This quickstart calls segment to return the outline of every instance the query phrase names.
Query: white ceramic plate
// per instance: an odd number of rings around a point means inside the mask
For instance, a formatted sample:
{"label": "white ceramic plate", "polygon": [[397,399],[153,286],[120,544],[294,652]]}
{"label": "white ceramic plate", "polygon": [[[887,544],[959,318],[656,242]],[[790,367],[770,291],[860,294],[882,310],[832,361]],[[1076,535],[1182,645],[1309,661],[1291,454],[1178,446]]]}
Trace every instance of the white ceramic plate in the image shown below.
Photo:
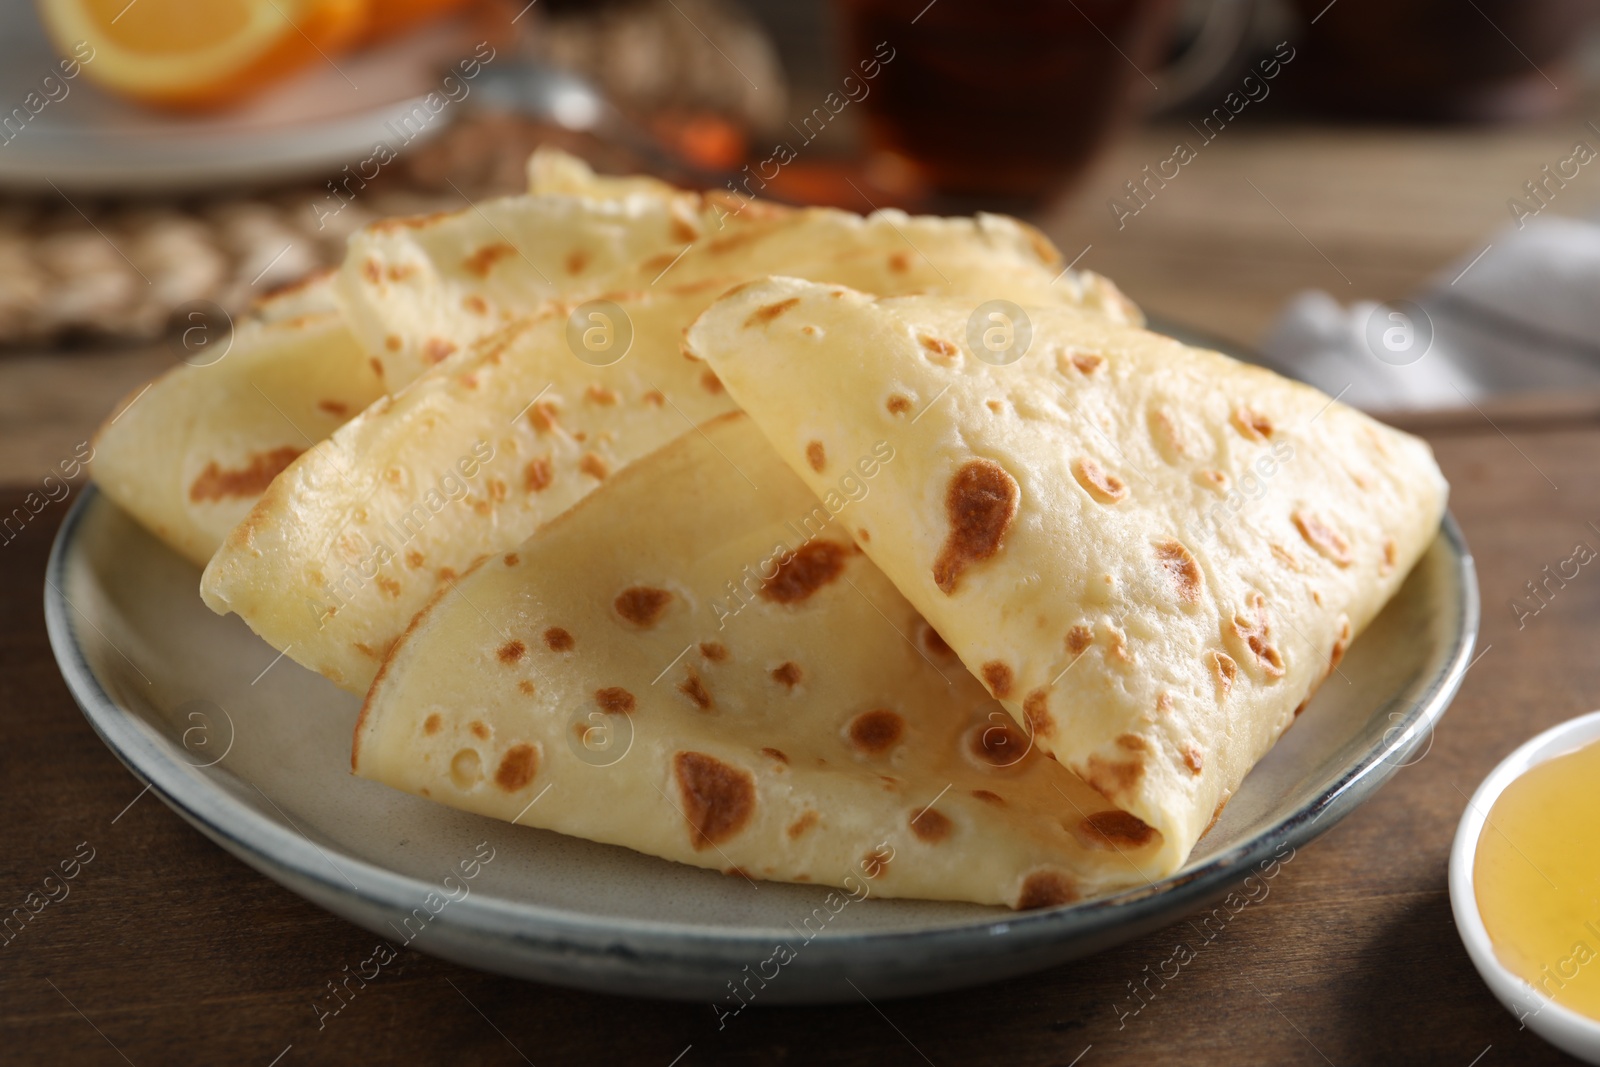
{"label": "white ceramic plate", "polygon": [[1478,972],[1497,999],[1523,1023],[1562,1050],[1590,1064],[1600,1064],[1600,1022],[1555,1003],[1502,964],[1496,954],[1478,908],[1474,878],[1476,849],[1492,807],[1508,785],[1539,763],[1600,740],[1600,710],[1567,721],[1545,731],[1520,746],[1487,776],[1471,799],[1458,826],[1449,862],[1449,891],[1456,928]]}
{"label": "white ceramic plate", "polygon": [[[1168,924],[1339,821],[1427,740],[1466,671],[1478,626],[1478,596],[1472,560],[1452,518],[1397,596],[1266,759],[1254,770],[1182,872],[1162,883],[1109,898],[1024,914],[972,905],[867,899],[843,907],[808,941],[802,931],[828,890],[735,878],[549,832],[483,819],[352,777],[347,763],[358,700],[277,654],[234,617],[217,618],[198,599],[198,574],[91,487],[82,495],[58,535],[49,566],[44,605],[52,646],[73,694],[108,747],[165,802],[222,847],[290,889],[400,945],[415,928],[412,947],[483,969],[587,989],[716,1002],[786,942],[795,956],[759,993],[763,1002],[819,1002],[857,997],[899,996],[973,985],[1058,964]],[[485,844],[494,856],[468,884],[458,872]]]}
{"label": "white ceramic plate", "polygon": [[[474,42],[461,24],[434,25],[380,46],[318,64],[242,106],[213,116],[185,117],[142,108],[98,89],[85,75],[52,84],[48,93],[56,97],[31,116],[23,103],[47,75],[58,75],[57,58],[29,2],[0,3],[0,117],[11,118],[10,141],[0,146],[0,188],[51,190],[51,183],[65,192],[174,191],[237,184],[260,184],[302,176],[338,172],[345,163],[357,167],[381,140],[398,149],[401,140],[389,125],[410,114],[420,97],[437,88],[448,65],[471,54]],[[458,106],[450,103],[428,123],[412,122],[423,140],[446,128]],[[18,128],[13,108],[30,117]]]}

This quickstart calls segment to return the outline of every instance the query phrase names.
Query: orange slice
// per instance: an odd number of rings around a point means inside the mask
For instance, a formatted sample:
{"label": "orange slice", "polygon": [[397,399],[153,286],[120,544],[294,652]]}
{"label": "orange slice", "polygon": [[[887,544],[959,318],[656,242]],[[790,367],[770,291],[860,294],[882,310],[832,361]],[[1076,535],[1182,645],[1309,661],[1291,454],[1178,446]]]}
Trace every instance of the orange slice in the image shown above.
{"label": "orange slice", "polygon": [[112,91],[152,104],[184,108],[204,108],[232,102],[314,61],[323,61],[359,38],[366,28],[371,0],[36,0],[42,21],[61,54],[84,55],[83,42],[93,49],[93,59],[83,64],[83,73]]}

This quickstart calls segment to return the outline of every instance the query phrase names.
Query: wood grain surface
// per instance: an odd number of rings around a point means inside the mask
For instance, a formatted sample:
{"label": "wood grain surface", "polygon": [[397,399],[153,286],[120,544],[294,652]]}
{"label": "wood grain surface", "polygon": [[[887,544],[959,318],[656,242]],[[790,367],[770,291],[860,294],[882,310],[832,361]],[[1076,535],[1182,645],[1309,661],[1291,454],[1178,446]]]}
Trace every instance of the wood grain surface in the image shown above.
{"label": "wood grain surface", "polygon": [[[720,1032],[710,1007],[619,999],[492,977],[408,951],[321,1030],[312,1004],[328,980],[369,952],[374,937],[287,892],[212,845],[151,795],[101,746],[64,689],[42,630],[43,561],[66,504],[54,505],[0,552],[0,809],[4,814],[0,905],[9,911],[85,842],[94,852],[63,900],[48,905],[0,951],[0,1060],[22,1063],[274,1063],[522,1064],[954,1064],[1085,1065],[1162,1062],[1499,1064],[1560,1062],[1562,1058],[1499,1007],[1476,976],[1454,931],[1446,891],[1446,856],[1467,796],[1492,765],[1534,732],[1600,704],[1600,573],[1583,572],[1522,627],[1509,603],[1544,566],[1566,558],[1579,540],[1600,548],[1599,421],[1564,421],[1553,430],[1457,425],[1431,434],[1480,571],[1485,613],[1478,661],[1424,756],[1280,870],[1266,898],[1246,908],[1208,943],[1186,922],[1087,960],[991,987],[914,1000],[747,1011]],[[1183,943],[1197,956],[1133,1015],[1131,990]],[[21,492],[3,491],[0,509],[10,511]]]}
{"label": "wood grain surface", "polygon": [[[1245,909],[1134,1016],[1130,990],[1197,935],[1186,922],[1087,960],[996,986],[916,1000],[797,1009],[753,1007],[720,1032],[711,1008],[595,996],[484,975],[408,951],[320,1031],[312,1004],[329,979],[370,952],[373,936],[292,895],[215,847],[141,788],[98,741],[67,694],[44,638],[41,603],[43,563],[66,504],[53,504],[0,553],[0,914],[10,913],[85,841],[95,852],[62,901],[49,905],[0,951],[0,1062],[52,1064],[644,1064],[1013,1064],[1093,1067],[1112,1063],[1435,1064],[1463,1067],[1564,1061],[1490,998],[1454,932],[1445,886],[1446,855],[1467,795],[1498,760],[1539,729],[1600,706],[1600,573],[1587,568],[1522,628],[1509,602],[1581,541],[1600,549],[1600,402],[1572,397],[1508,401],[1506,406],[1405,420],[1432,440],[1453,487],[1452,505],[1477,556],[1484,606],[1480,659],[1423,757],[1284,867],[1264,900]],[[1170,149],[1173,128],[1150,128],[1118,144],[1079,194],[1042,220],[1067,257],[1112,276],[1148,309],[1245,345],[1258,340],[1285,298],[1321,286],[1342,300],[1403,297],[1456,257],[1476,253],[1509,218],[1504,202],[1579,135],[1581,116],[1514,130],[1382,130],[1237,123],[1119,231],[1104,200]],[[116,353],[23,355],[0,361],[0,486],[0,514],[75,450],[120,395],[172,361],[158,348]],[[1563,193],[1559,209],[1575,214],[1600,204],[1600,178],[1587,174]]]}

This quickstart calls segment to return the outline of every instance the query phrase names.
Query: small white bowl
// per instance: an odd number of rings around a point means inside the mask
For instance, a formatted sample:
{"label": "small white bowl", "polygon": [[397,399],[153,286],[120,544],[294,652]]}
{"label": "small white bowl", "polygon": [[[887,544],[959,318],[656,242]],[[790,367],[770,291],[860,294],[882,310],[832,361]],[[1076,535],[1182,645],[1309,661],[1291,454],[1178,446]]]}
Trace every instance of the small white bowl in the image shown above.
{"label": "small white bowl", "polygon": [[1456,928],[1475,966],[1494,996],[1529,1028],[1560,1049],[1588,1063],[1600,1065],[1600,1022],[1557,1004],[1499,962],[1479,912],[1474,881],[1475,852],[1488,815],[1497,798],[1509,784],[1537,764],[1600,739],[1600,710],[1555,725],[1519,747],[1487,776],[1472,797],[1457,829],[1449,863],[1449,891]]}

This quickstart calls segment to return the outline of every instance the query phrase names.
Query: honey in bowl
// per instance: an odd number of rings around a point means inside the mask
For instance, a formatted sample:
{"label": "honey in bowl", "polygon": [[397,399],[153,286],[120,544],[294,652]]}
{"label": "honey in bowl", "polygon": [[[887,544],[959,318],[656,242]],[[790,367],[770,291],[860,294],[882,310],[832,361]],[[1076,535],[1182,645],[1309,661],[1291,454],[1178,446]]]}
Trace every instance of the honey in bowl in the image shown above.
{"label": "honey in bowl", "polygon": [[1559,1005],[1600,1020],[1600,741],[1537,764],[1508,785],[1494,802],[1480,836],[1474,862],[1474,882],[1479,913],[1501,963]]}

